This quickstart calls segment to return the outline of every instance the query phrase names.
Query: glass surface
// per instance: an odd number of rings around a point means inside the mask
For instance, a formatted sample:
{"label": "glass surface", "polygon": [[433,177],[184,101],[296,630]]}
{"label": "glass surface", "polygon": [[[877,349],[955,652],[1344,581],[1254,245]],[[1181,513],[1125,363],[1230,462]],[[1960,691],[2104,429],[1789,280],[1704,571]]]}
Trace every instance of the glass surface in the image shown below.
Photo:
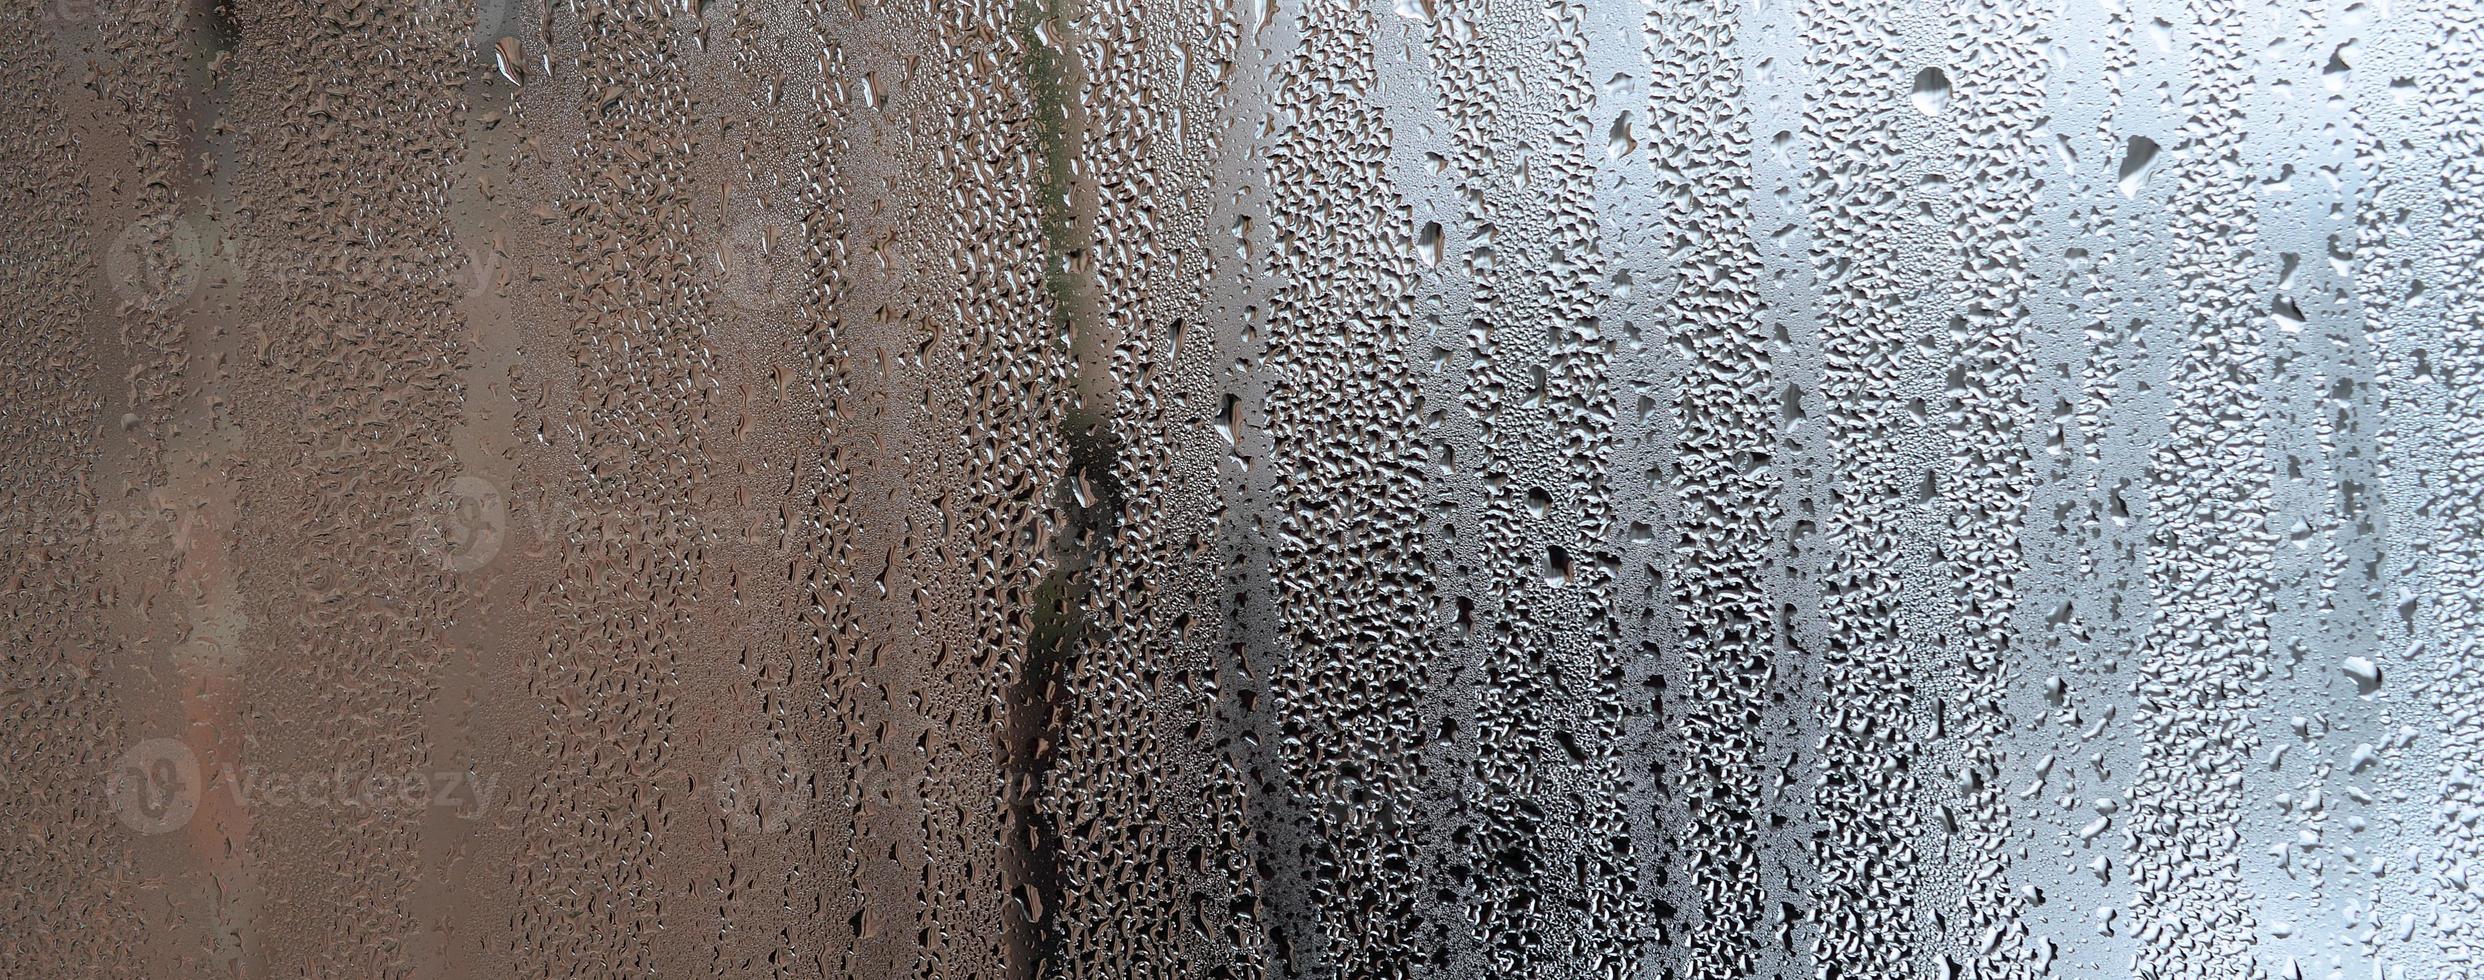
{"label": "glass surface", "polygon": [[0,22],[0,514],[0,977],[471,978],[2465,978],[2484,965],[2484,14],[2461,0],[1874,0],[391,0],[44,0]]}

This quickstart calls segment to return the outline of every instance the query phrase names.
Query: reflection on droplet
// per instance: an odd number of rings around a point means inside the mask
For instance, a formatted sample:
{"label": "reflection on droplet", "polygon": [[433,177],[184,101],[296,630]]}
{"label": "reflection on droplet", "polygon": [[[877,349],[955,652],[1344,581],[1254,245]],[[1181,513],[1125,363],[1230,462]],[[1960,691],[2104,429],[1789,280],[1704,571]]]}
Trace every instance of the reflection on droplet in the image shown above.
{"label": "reflection on droplet", "polygon": [[1940,114],[1949,102],[1951,92],[1949,79],[1944,71],[1937,67],[1925,67],[1916,74],[1911,98],[1917,109],[1927,116]]}

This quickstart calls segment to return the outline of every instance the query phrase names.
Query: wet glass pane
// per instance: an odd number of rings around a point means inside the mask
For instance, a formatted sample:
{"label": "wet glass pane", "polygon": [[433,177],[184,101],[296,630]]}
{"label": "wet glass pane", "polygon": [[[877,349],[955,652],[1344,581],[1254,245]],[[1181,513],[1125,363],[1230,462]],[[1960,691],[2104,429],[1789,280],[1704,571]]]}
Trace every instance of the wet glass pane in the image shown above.
{"label": "wet glass pane", "polygon": [[1663,0],[40,0],[0,23],[0,316],[0,771],[0,977],[491,978],[2466,978],[2484,965],[2484,17],[2458,0]]}

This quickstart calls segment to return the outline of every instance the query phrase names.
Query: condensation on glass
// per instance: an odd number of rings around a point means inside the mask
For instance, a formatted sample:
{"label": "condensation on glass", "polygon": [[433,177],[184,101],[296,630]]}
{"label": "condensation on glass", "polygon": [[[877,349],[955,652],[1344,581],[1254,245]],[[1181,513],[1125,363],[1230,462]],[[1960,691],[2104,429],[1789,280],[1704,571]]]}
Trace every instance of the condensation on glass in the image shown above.
{"label": "condensation on glass", "polygon": [[1,583],[0,975],[13,977],[2460,978],[2484,967],[2484,12],[2452,0],[1838,2],[1834,0],[634,0],[45,0],[0,23],[0,313]]}

